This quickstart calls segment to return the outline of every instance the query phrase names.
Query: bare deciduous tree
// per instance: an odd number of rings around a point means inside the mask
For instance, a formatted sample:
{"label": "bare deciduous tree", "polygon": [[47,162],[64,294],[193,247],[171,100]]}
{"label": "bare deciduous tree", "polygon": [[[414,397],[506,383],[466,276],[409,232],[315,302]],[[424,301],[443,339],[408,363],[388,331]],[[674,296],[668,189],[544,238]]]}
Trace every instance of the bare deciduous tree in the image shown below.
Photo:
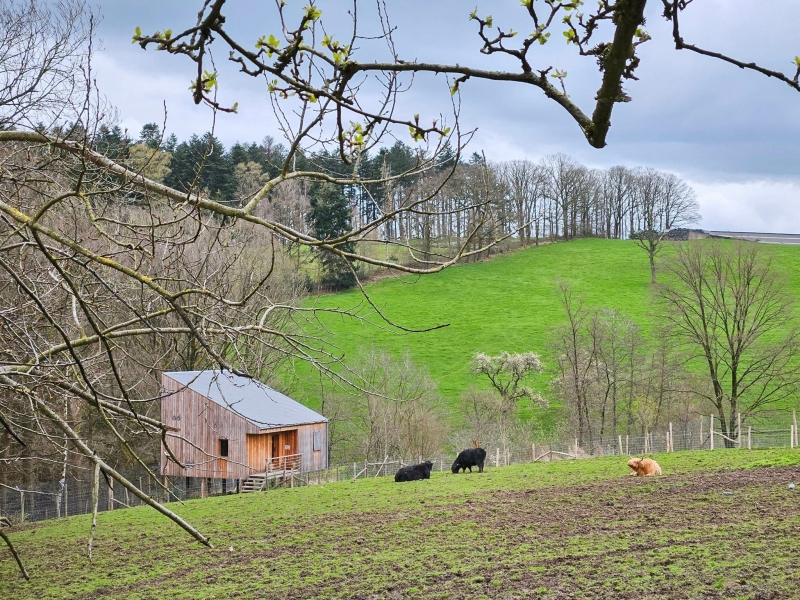
{"label": "bare deciduous tree", "polygon": [[64,101],[81,95],[82,70],[85,66],[92,26],[83,0],[66,0],[56,3],[44,3],[33,0],[7,0],[0,5],[0,28],[3,32],[0,45],[0,130],[12,128],[33,128],[42,123],[46,126],[61,121],[71,107]]}
{"label": "bare deciduous tree", "polygon": [[538,246],[542,221],[544,216],[542,199],[545,191],[546,179],[545,173],[541,166],[525,160],[517,160],[500,164],[500,176],[506,188],[512,206],[515,211],[516,227],[520,233],[520,239],[523,246],[530,244],[533,226],[533,238]]}
{"label": "bare deciduous tree", "polygon": [[660,252],[664,238],[671,229],[699,221],[699,207],[693,189],[673,174],[662,173],[652,169],[637,169],[633,175],[633,193],[636,199],[634,207],[641,227],[639,231],[632,231],[631,236],[648,254],[651,274],[651,283],[656,284],[656,272],[655,257]]}
{"label": "bare deciduous tree", "polygon": [[436,391],[436,385],[424,370],[412,362],[408,353],[401,359],[395,359],[390,354],[373,349],[354,362],[351,368],[362,390],[334,396],[330,414],[338,414],[339,418],[335,425],[341,436],[339,456],[348,459],[356,457],[382,460],[387,457],[415,458],[432,456],[440,451],[447,437],[448,430],[440,397]]}
{"label": "bare deciduous tree", "polygon": [[719,418],[721,430],[729,447],[738,433],[737,413],[750,417],[766,406],[793,395],[800,381],[800,366],[796,358],[800,339],[791,319],[791,299],[783,282],[757,243],[737,242],[729,244],[700,241],[682,244],[666,269],[670,278],[657,291],[665,307],[664,317],[672,325],[672,337],[690,351],[693,360],[704,369],[706,385],[696,391],[712,405]]}

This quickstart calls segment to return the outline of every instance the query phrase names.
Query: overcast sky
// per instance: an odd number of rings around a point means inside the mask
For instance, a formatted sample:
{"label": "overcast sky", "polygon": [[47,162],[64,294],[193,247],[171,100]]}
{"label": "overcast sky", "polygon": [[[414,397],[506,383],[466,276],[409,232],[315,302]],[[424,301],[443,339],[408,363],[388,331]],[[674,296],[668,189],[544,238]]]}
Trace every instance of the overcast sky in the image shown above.
{"label": "overcast sky", "polygon": [[[674,51],[669,24],[658,15],[661,2],[649,1],[647,29],[654,39],[640,47],[639,80],[626,83],[632,102],[615,106],[606,149],[592,149],[570,117],[536,88],[520,84],[468,81],[462,88],[462,126],[478,130],[470,149],[485,152],[490,160],[537,158],[562,151],[590,166],[643,165],[674,172],[689,181],[698,193],[705,228],[747,231],[800,232],[800,94],[782,83],[688,51]],[[203,0],[100,0],[102,49],[93,59],[100,89],[120,111],[121,123],[135,137],[144,123],[162,121],[165,102],[168,113],[167,131],[181,139],[211,129],[209,109],[193,105],[188,89],[193,65],[184,57],[171,56],[130,44],[134,28],[139,25],[145,33],[171,28],[176,32],[194,24]],[[794,55],[800,54],[800,2],[795,0],[703,0],[689,6],[681,23],[685,41],[792,75]],[[474,6],[461,0],[387,0],[400,57],[407,60],[455,63],[483,68],[516,68],[502,57],[480,55],[475,25],[466,18]],[[279,136],[263,85],[222,66],[227,53],[217,50],[222,99],[240,105],[239,115],[219,115],[215,133],[225,143],[259,141],[266,135]],[[535,69],[551,66],[568,71],[567,90],[584,111],[591,114],[600,76],[593,59],[578,57],[555,29],[548,45],[537,49]],[[249,46],[261,35],[278,34],[273,1],[230,0],[225,13],[227,30]],[[449,108],[449,95],[444,77],[418,76],[403,101],[409,110],[433,117]],[[477,0],[480,15],[493,14],[495,24],[527,34],[534,30],[518,0]],[[326,28],[346,40],[349,24],[345,12],[351,3],[334,0],[320,3]],[[380,33],[372,0],[359,6],[361,35]],[[373,47],[366,41],[356,59],[373,60]]]}

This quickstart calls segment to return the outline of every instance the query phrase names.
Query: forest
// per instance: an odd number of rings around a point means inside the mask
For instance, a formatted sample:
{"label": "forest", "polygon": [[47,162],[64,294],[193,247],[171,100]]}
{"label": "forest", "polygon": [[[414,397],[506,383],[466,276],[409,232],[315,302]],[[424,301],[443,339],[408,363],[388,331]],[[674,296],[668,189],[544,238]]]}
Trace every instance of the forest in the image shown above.
{"label": "forest", "polygon": [[[561,153],[538,160],[494,161],[474,151],[467,159],[446,144],[433,156],[424,156],[421,151],[397,140],[391,147],[359,155],[355,165],[344,164],[335,152],[295,155],[292,168],[302,171],[315,171],[337,176],[354,173],[357,183],[330,189],[302,180],[282,184],[269,196],[269,215],[301,232],[316,231],[324,238],[334,238],[353,228],[357,229],[381,216],[413,205],[416,209],[374,231],[370,243],[379,242],[386,248],[405,245],[417,251],[422,262],[439,253],[449,253],[467,243],[468,249],[477,250],[491,244],[484,256],[497,249],[497,240],[520,246],[534,245],[544,240],[590,237],[637,240],[651,257],[651,268],[661,240],[668,231],[695,224],[700,217],[695,194],[690,186],[674,174],[643,167],[616,166],[606,169],[590,168]],[[179,142],[174,134],[165,138],[155,122],[145,125],[135,141],[117,126],[101,126],[92,142],[97,151],[119,159],[153,179],[179,190],[201,189],[211,197],[227,204],[242,205],[284,167],[288,148],[268,136],[260,142],[237,142],[228,149],[210,132]],[[355,284],[347,266],[321,257],[325,263],[316,282],[326,290],[344,289]],[[420,173],[411,172],[430,161],[435,167]],[[417,257],[394,256],[406,261]],[[389,183],[384,178],[401,175]]]}

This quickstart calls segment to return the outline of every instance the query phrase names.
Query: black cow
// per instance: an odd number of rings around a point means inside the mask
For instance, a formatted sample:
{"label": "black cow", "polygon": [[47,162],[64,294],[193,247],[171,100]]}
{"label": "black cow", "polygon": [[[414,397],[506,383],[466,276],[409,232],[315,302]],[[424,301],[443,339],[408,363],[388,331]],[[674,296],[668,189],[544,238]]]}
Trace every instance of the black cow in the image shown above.
{"label": "black cow", "polygon": [[431,461],[423,461],[425,462],[415,465],[411,465],[400,468],[395,475],[395,482],[401,482],[421,480],[426,479],[430,479],[431,470],[433,465]]}
{"label": "black cow", "polygon": [[472,448],[461,451],[458,455],[452,466],[452,473],[457,474],[462,468],[465,473],[468,468],[472,473],[472,467],[476,465],[479,469],[479,472],[483,472],[484,463],[486,458],[486,451],[481,448]]}

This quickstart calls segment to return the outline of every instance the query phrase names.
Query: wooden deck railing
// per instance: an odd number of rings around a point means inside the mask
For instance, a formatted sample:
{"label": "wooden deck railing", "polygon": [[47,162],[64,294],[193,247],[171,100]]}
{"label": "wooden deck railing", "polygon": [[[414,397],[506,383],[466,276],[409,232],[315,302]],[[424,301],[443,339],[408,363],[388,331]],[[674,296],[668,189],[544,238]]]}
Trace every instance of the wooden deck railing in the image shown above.
{"label": "wooden deck railing", "polygon": [[278,476],[292,472],[302,472],[302,454],[293,454],[276,457],[266,459],[266,465],[265,472],[267,477]]}

